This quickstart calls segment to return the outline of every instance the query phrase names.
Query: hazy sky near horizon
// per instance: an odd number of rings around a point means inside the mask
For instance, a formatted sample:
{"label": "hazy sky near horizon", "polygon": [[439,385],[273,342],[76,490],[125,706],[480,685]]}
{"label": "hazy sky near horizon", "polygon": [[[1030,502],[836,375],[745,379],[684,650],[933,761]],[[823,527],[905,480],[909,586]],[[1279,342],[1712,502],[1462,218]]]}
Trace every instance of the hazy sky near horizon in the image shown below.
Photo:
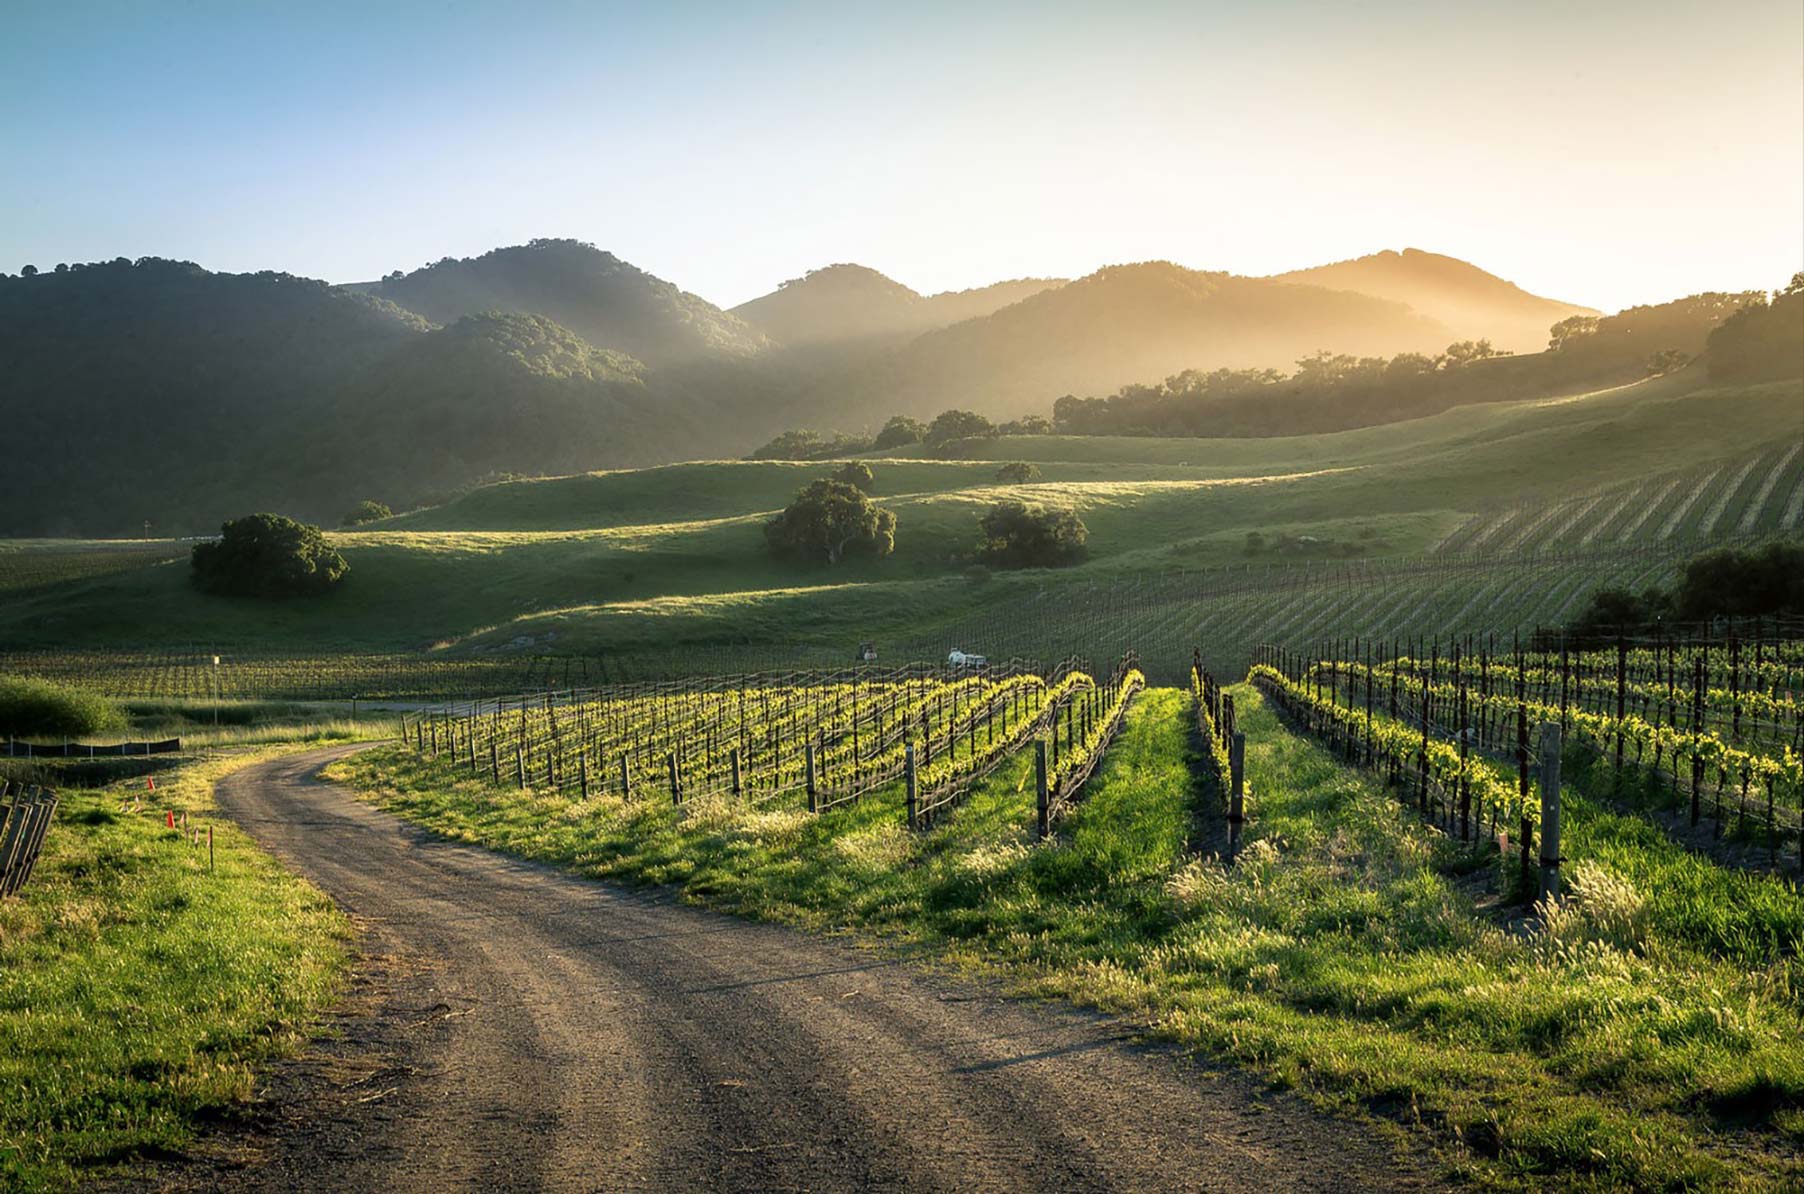
{"label": "hazy sky near horizon", "polygon": [[1804,264],[1804,7],[1795,0],[1469,4],[1390,2],[911,4],[256,3],[6,0],[0,46],[0,268],[149,255],[184,258],[218,270],[276,269],[346,282],[545,235],[586,239],[723,306],[745,301],[817,265],[857,260],[926,292],[1027,275],[1077,276],[1109,263],[1157,258],[1257,275],[1409,245],[1464,257],[1535,292],[1611,310],[1706,289],[1773,288]]}

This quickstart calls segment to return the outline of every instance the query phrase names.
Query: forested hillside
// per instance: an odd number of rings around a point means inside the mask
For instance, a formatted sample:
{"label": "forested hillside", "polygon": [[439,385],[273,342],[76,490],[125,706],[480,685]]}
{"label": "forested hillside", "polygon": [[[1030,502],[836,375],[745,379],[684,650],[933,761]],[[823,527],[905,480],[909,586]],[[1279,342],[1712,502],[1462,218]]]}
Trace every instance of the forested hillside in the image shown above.
{"label": "forested hillside", "polygon": [[0,278],[0,359],[5,362],[0,414],[16,447],[0,477],[0,535],[133,533],[148,521],[157,534],[205,532],[230,515],[264,507],[331,522],[365,496],[404,506],[502,471],[537,473],[652,462],[731,446],[732,423],[691,417],[699,400],[682,387],[656,393],[636,359],[593,347],[546,317],[478,315],[440,330],[386,300],[283,274],[217,275],[191,264],[149,259],[92,265],[29,277]]}
{"label": "forested hillside", "polygon": [[1061,393],[1091,393],[1205,364],[1214,367],[1284,367],[1317,349],[1365,355],[1437,350],[1453,338],[1445,327],[1398,304],[1348,292],[1186,269],[1166,261],[1109,267],[1057,289],[1044,291],[985,316],[924,334],[900,350],[832,383],[846,413],[841,425],[877,421],[892,413],[927,414],[950,407],[970,407],[1003,418],[1045,410]]}
{"label": "forested hillside", "polygon": [[[1796,376],[1804,353],[1804,291],[1795,285],[1769,307],[1765,294],[1707,294],[1605,316],[1569,315],[1543,331],[1552,348],[1509,357],[1402,303],[1368,294],[1149,263],[1104,269],[1071,284],[1036,278],[927,297],[862,266],[821,269],[741,308],[751,323],[580,242],[541,240],[350,289],[279,273],[215,274],[196,265],[147,257],[0,278],[0,418],[23,446],[0,476],[0,535],[198,533],[256,508],[332,523],[366,497],[404,510],[501,474],[539,475],[745,454],[784,428],[840,429],[862,444],[893,415],[931,416],[961,406],[995,420],[1035,414],[1076,435],[1285,436],[1413,418],[1463,404],[1556,395],[1634,381],[1707,356],[1710,375],[1730,383]],[[1462,310],[1460,294],[1567,311],[1452,259],[1410,252],[1397,258],[1423,284],[1410,297],[1435,311]]]}
{"label": "forested hillside", "polygon": [[568,239],[535,239],[526,245],[500,248],[474,258],[447,258],[409,273],[394,272],[377,282],[352,287],[386,298],[436,323],[450,323],[463,316],[493,311],[544,316],[564,325],[595,347],[621,351],[656,366],[707,356],[743,357],[763,352],[770,346],[762,335],[735,316],[590,244]]}
{"label": "forested hillside", "polygon": [[1707,358],[1710,375],[1721,380],[1758,381],[1798,376],[1804,369],[1804,293],[1783,299],[1769,310],[1763,293],[1706,293],[1663,304],[1631,308],[1612,317],[1572,316],[1553,326],[1552,348],[1514,357],[1471,341],[1458,342],[1439,353],[1405,353],[1387,358],[1320,353],[1301,359],[1294,370],[1185,370],[1158,383],[1127,385],[1106,398],[1060,397],[1051,411],[1056,430],[1085,435],[1262,436],[1322,432],[1416,418],[1464,405],[1569,394],[1677,371],[1700,357]]}

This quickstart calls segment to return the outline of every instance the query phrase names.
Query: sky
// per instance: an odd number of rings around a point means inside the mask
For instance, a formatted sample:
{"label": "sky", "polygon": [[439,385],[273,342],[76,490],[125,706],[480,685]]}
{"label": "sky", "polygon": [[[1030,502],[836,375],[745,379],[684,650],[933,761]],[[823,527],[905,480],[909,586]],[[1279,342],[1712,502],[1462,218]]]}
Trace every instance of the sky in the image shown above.
{"label": "sky", "polygon": [[862,3],[806,4],[390,3],[5,0],[0,32],[0,270],[154,254],[230,271],[272,269],[348,282],[543,236],[584,239],[726,307],[824,264],[856,260],[927,293],[1022,276],[1078,276],[1110,263],[1166,258],[1191,267],[1260,275],[1409,245],[1464,258],[1538,293],[1607,310],[1708,290],[1774,289],[1804,264],[1804,7],[1795,0],[1459,3]]}

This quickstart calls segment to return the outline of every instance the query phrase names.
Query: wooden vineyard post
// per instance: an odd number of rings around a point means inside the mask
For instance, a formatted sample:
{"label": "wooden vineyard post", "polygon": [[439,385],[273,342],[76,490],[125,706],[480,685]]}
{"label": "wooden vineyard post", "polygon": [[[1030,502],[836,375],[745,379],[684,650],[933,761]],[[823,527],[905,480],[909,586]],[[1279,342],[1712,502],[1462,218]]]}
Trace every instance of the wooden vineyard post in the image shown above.
{"label": "wooden vineyard post", "polygon": [[816,747],[812,741],[806,741],[805,746],[805,780],[808,812],[813,813],[818,812],[818,803],[816,779]]}
{"label": "wooden vineyard post", "polygon": [[526,773],[524,744],[516,744],[516,775],[518,788],[523,790],[526,786]]}
{"label": "wooden vineyard post", "polygon": [[680,805],[682,801],[679,767],[676,752],[671,750],[667,755],[667,772],[673,804]]}
{"label": "wooden vineyard post", "polygon": [[1569,688],[1570,670],[1568,648],[1562,635],[1560,662],[1560,707],[1562,732],[1566,731],[1569,726]]}
{"label": "wooden vineyard post", "polygon": [[1545,900],[1557,899],[1560,891],[1560,835],[1562,730],[1557,723],[1547,722],[1540,727],[1541,838],[1540,875],[1540,897]]}
{"label": "wooden vineyard post", "polygon": [[1374,765],[1373,742],[1373,724],[1372,653],[1370,639],[1365,642],[1364,661],[1365,666],[1364,681],[1365,715],[1364,738],[1364,750],[1365,764],[1368,768]]}
{"label": "wooden vineyard post", "polygon": [[1050,834],[1050,796],[1048,784],[1047,745],[1045,739],[1035,738],[1035,768],[1037,835],[1042,841]]}
{"label": "wooden vineyard post", "polygon": [[622,796],[623,800],[630,799],[632,787],[631,766],[630,753],[623,752],[620,758],[619,772]]}
{"label": "wooden vineyard post", "polygon": [[1626,639],[1619,634],[1616,646],[1616,729],[1614,749],[1615,784],[1620,789],[1624,761],[1626,672]]}
{"label": "wooden vineyard post", "polygon": [[730,750],[729,756],[731,776],[731,790],[733,796],[738,797],[743,796],[743,784],[741,755],[738,746]]}
{"label": "wooden vineyard post", "polygon": [[1230,800],[1228,818],[1228,861],[1231,866],[1237,858],[1244,820],[1245,770],[1244,766],[1245,734],[1235,730],[1229,740],[1230,784]]}
{"label": "wooden vineyard post", "polygon": [[1459,763],[1460,769],[1458,792],[1460,811],[1460,833],[1462,842],[1470,841],[1470,779],[1468,770],[1469,750],[1469,695],[1462,675],[1458,688]]}
{"label": "wooden vineyard post", "polygon": [[590,777],[588,752],[585,746],[579,753],[579,762],[581,793],[583,799],[588,799],[590,795]]}
{"label": "wooden vineyard post", "polygon": [[1521,840],[1520,845],[1520,879],[1521,889],[1525,896],[1530,891],[1531,877],[1531,852],[1533,837],[1533,824],[1527,812],[1527,807],[1524,803],[1520,819]]}
{"label": "wooden vineyard post", "polygon": [[[1692,772],[1690,798],[1690,823],[1694,828],[1700,822],[1701,798],[1700,788],[1704,766],[1703,760],[1694,745],[1692,756]],[[1691,725],[1694,736],[1701,729],[1705,682],[1705,663],[1701,656],[1695,661],[1695,682]]]}
{"label": "wooden vineyard post", "polygon": [[494,784],[499,784],[499,768],[498,743],[491,737],[490,748],[491,779]]}
{"label": "wooden vineyard post", "polygon": [[1425,815],[1429,807],[1429,793],[1430,691],[1428,674],[1424,672],[1422,682],[1420,716],[1421,720],[1421,741],[1419,757],[1419,812]]}
{"label": "wooden vineyard post", "polygon": [[918,787],[915,748],[913,741],[909,739],[904,746],[905,808],[906,824],[911,830],[917,827]]}

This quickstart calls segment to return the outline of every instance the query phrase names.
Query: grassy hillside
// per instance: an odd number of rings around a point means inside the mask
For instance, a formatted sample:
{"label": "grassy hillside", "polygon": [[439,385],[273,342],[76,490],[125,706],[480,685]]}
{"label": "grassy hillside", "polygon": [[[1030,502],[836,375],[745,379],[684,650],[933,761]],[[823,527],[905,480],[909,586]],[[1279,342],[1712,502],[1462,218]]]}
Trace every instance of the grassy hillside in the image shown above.
{"label": "grassy hillside", "polygon": [[[0,609],[0,647],[168,649],[228,644],[236,651],[326,654],[342,650],[505,656],[522,652],[642,657],[646,669],[719,663],[722,652],[750,667],[806,656],[838,661],[861,639],[876,639],[888,655],[941,655],[949,644],[1000,654],[1159,648],[1179,656],[1193,640],[1240,652],[1260,637],[1314,633],[1428,633],[1558,619],[1603,580],[1638,582],[1665,574],[1684,553],[1728,536],[1797,532],[1804,517],[1804,453],[1795,451],[1804,398],[1798,382],[1712,389],[1690,374],[1570,399],[1477,407],[1385,428],[1276,440],[1092,439],[1053,437],[964,442],[959,450],[988,460],[872,460],[879,498],[900,520],[895,556],[813,572],[775,564],[764,549],[761,525],[799,487],[835,466],[781,462],[711,462],[491,485],[448,504],[333,536],[353,566],[341,591],[315,601],[270,604],[202,596],[191,589],[178,549],[160,565],[113,553],[92,567],[18,543],[0,551],[0,566],[37,576]],[[1003,496],[1075,508],[1090,528],[1091,561],[1073,570],[993,574],[968,567],[979,513]],[[1039,459],[1042,479],[1024,485],[996,483],[997,460]],[[1526,564],[1518,557],[1554,548],[1590,562]],[[1265,545],[1249,555],[1249,532]]]}

